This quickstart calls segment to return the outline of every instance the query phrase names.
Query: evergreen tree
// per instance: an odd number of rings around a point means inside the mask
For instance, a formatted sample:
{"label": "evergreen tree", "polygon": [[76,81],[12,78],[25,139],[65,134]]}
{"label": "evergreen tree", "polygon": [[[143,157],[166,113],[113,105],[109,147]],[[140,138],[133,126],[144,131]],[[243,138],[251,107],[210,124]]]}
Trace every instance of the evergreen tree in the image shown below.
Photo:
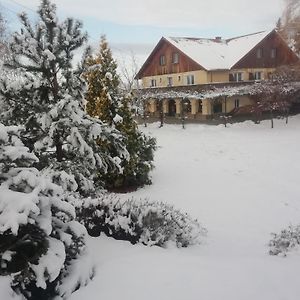
{"label": "evergreen tree", "polygon": [[[13,40],[10,45],[12,56],[4,65],[17,72],[14,79],[8,78],[1,78],[1,92],[5,101],[8,112],[5,116],[6,123],[15,125],[24,124],[27,130],[21,135],[24,142],[39,158],[38,169],[48,168],[49,173],[54,173],[53,178],[60,178],[58,183],[62,184],[64,176],[56,175],[63,171],[74,177],[76,184],[71,184],[68,188],[79,192],[83,195],[89,196],[95,192],[94,183],[95,170],[105,173],[112,169],[120,170],[119,161],[128,155],[120,134],[115,130],[104,124],[101,120],[90,117],[84,112],[83,95],[85,83],[82,75],[85,71],[85,58],[75,69],[72,63],[75,50],[82,46],[87,40],[87,34],[82,32],[82,25],[80,21],[69,18],[62,22],[58,21],[56,14],[56,6],[48,0],[42,0],[38,13],[39,21],[33,26],[24,12],[20,16],[23,27],[20,32],[13,35]],[[66,186],[71,182],[67,179]],[[89,55],[87,50],[85,56]]]}
{"label": "evergreen tree", "polygon": [[99,51],[94,57],[90,56],[87,60],[87,65],[91,67],[85,75],[88,82],[89,83],[86,95],[86,110],[89,115],[100,118],[103,121],[111,125],[113,124],[113,120],[118,111],[118,94],[119,78],[117,74],[117,64],[113,58],[105,36],[103,35],[100,42]]}
{"label": "evergreen tree", "polygon": [[[0,275],[12,275],[12,288],[18,293],[22,293],[26,299],[52,299],[56,296],[67,297],[75,290],[88,282],[93,273],[93,269],[87,260],[85,244],[86,229],[75,221],[75,210],[73,206],[64,201],[65,191],[59,186],[53,183],[49,178],[32,166],[39,159],[24,146],[20,138],[21,127],[13,126],[7,127],[0,123]],[[80,271],[76,271],[81,263],[86,264]],[[67,277],[72,271],[72,277]]]}
{"label": "evergreen tree", "polygon": [[87,112],[92,116],[98,117],[115,127],[123,135],[125,144],[131,159],[123,159],[121,163],[123,173],[112,172],[108,174],[99,173],[99,177],[105,184],[108,189],[129,188],[134,188],[150,183],[149,173],[153,166],[153,153],[156,147],[156,143],[154,138],[147,137],[138,130],[136,122],[134,121],[130,107],[131,98],[131,94],[123,95],[118,87],[120,83],[117,73],[117,64],[113,57],[105,37],[106,36],[102,36],[98,53],[94,57],[90,56],[87,60],[89,68],[85,75],[88,85],[88,90],[86,96],[87,103],[86,108]]}

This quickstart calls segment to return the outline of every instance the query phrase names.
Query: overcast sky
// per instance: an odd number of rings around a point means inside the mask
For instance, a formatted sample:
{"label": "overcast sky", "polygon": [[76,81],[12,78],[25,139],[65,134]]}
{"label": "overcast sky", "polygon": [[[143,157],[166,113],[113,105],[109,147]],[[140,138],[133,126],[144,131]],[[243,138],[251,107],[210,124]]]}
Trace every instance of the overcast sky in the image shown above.
{"label": "overcast sky", "polygon": [[[79,0],[54,0],[58,8],[58,12],[61,17],[71,16],[84,20],[84,27],[88,32],[94,45],[98,40],[101,34],[106,34],[109,42],[115,51],[120,50],[133,51],[139,56],[146,56],[162,36],[178,36],[211,37],[219,36],[230,37],[274,28],[276,21],[282,13],[284,0],[180,0]],[[0,5],[12,27],[17,27],[15,13],[24,10],[33,15],[40,0],[1,0]]]}

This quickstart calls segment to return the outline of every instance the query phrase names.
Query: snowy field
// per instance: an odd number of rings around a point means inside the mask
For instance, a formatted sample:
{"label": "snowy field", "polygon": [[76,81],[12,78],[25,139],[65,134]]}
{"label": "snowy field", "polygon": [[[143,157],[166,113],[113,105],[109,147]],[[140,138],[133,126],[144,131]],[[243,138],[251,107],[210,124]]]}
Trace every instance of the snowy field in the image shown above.
{"label": "snowy field", "polygon": [[[299,182],[300,166],[300,116],[290,118],[288,126],[281,120],[275,120],[275,128],[271,130],[269,120],[258,125],[248,122],[232,125],[228,127],[189,124],[184,131],[180,125],[166,125],[159,130],[157,123],[141,129],[157,138],[159,148],[156,153],[155,160],[156,167],[152,174],[153,184],[130,194],[120,196],[125,199],[129,197],[146,198],[156,201],[165,201],[189,213],[206,227],[208,231],[204,244],[184,249],[177,249],[171,245],[166,249],[136,245],[103,237],[89,239],[90,248],[97,265],[97,273],[92,282],[72,295],[71,300],[92,300],[96,299],[115,300],[200,300],[300,300],[300,252],[295,251],[285,258],[270,256],[267,251],[271,232],[277,232],[290,224],[300,224],[300,186]],[[0,300],[8,300],[7,289],[2,286],[8,283],[3,278],[0,282]]]}
{"label": "snowy field", "polygon": [[279,231],[290,224],[300,224],[300,186],[299,182],[300,166],[300,115],[291,119],[287,127],[283,120],[275,120],[275,129],[270,129],[270,121],[258,125],[248,122],[232,125],[228,129],[223,126],[188,125],[185,131],[178,125],[168,125],[158,130],[158,124],[153,124],[144,130],[157,138],[159,147],[155,159],[156,168],[153,172],[153,184],[130,195],[131,196],[169,202],[186,211],[199,220],[209,231],[204,245],[183,249],[133,246],[127,242],[116,241],[106,238],[92,239],[91,244],[97,264],[97,274],[93,282],[73,295],[72,300],[93,299],[118,300],[183,300],[300,300],[300,253],[294,252],[286,258],[269,256],[267,244],[270,238],[270,233]]}

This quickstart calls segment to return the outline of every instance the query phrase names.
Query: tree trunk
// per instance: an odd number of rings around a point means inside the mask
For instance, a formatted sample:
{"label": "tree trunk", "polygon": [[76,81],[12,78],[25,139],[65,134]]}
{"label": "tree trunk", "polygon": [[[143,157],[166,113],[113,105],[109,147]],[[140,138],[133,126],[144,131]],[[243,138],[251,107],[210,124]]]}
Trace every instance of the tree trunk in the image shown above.
{"label": "tree trunk", "polygon": [[270,111],[271,125],[272,130],[274,127],[273,113],[273,112],[272,108]]}
{"label": "tree trunk", "polygon": [[146,110],[146,105],[144,105],[143,112],[144,126],[145,127],[147,127],[147,120],[146,112],[145,108]]}
{"label": "tree trunk", "polygon": [[55,137],[55,141],[56,153],[56,158],[58,162],[62,162],[63,158],[63,154],[62,143],[61,143],[59,134],[58,133]]}
{"label": "tree trunk", "polygon": [[162,101],[160,101],[160,106],[159,104],[160,110],[160,127],[159,125],[160,128],[163,127],[164,122],[164,118],[163,107]]}
{"label": "tree trunk", "polygon": [[286,113],[286,124],[288,124],[289,112],[289,108],[287,108]]}

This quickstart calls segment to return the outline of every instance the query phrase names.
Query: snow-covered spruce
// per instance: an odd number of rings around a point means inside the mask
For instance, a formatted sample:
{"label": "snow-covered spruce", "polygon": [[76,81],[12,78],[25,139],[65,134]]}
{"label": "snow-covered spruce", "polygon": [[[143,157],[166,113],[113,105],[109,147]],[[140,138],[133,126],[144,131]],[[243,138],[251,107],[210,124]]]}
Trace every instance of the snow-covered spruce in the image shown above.
{"label": "snow-covered spruce", "polygon": [[169,242],[174,242],[179,247],[186,247],[192,245],[201,243],[203,237],[207,231],[199,224],[197,220],[193,220],[189,215],[178,210],[172,206],[161,202],[150,202],[146,200],[136,200],[132,199],[122,203],[116,196],[108,195],[100,199],[86,199],[83,205],[78,206],[77,211],[77,217],[80,222],[85,225],[90,235],[94,236],[98,236],[103,232],[107,235],[122,240],[128,240],[133,244],[138,243],[142,243],[150,246],[155,245],[163,247]]}
{"label": "snow-covered spruce", "polygon": [[300,225],[296,226],[290,226],[286,229],[282,230],[279,234],[272,233],[273,237],[270,241],[269,244],[270,248],[269,253],[272,255],[281,255],[286,256],[288,252],[292,250],[292,249],[299,248],[300,244]]}
{"label": "snow-covered spruce", "polygon": [[30,153],[28,148],[24,146],[19,137],[22,128],[14,126],[5,126],[0,123],[0,275],[12,275],[12,288],[18,293],[22,294],[27,299],[51,299],[57,296],[66,299],[72,292],[88,282],[93,275],[93,268],[89,260],[85,243],[86,231],[84,227],[75,220],[75,210],[72,205],[64,201],[65,191],[31,165],[39,161],[34,154]]}
{"label": "snow-covered spruce", "polygon": [[82,61],[76,68],[72,66],[74,51],[82,46],[87,40],[87,34],[82,32],[82,23],[70,18],[62,22],[58,21],[55,5],[48,0],[42,0],[38,11],[39,19],[37,23],[33,25],[25,13],[21,14],[22,29],[19,33],[15,33],[9,46],[12,56],[5,62],[4,66],[14,71],[14,80],[9,76],[2,77],[0,81],[0,92],[5,103],[4,110],[8,110],[3,121],[7,125],[14,125],[25,124],[26,130],[22,135],[22,140],[39,159],[38,169],[52,169],[54,173],[64,171],[75,179],[77,186],[76,191],[86,196],[95,193],[94,178],[97,172],[105,173],[113,169],[121,173],[120,159],[128,159],[128,153],[120,135],[118,131],[107,125],[103,124],[102,120],[92,118],[85,113],[83,94],[85,90],[85,81],[81,75],[85,72],[85,63],[88,51],[87,50]]}

